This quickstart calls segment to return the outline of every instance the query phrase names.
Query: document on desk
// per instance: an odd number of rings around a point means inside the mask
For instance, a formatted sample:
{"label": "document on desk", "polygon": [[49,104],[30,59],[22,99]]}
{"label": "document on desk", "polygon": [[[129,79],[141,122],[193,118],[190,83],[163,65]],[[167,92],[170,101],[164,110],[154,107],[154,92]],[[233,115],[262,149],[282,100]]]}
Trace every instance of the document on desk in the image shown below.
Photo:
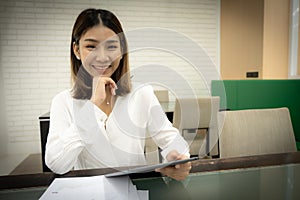
{"label": "document on desk", "polygon": [[125,176],[113,178],[107,178],[103,176],[82,177],[62,178],[56,178],[47,189],[40,198],[40,200],[59,200],[74,199],[97,200],[113,200],[117,199],[144,200],[148,200],[148,191],[143,191],[137,190],[136,186],[133,185],[129,177]]}
{"label": "document on desk", "polygon": [[169,162],[152,165],[148,165],[140,167],[138,167],[122,171],[110,173],[105,175],[107,177],[116,177],[121,176],[128,175],[136,173],[144,173],[153,171],[158,168],[162,168],[170,166],[174,166],[178,164],[182,164],[188,162],[194,161],[199,159],[199,157],[193,157],[191,158],[187,158],[187,159],[171,161]]}

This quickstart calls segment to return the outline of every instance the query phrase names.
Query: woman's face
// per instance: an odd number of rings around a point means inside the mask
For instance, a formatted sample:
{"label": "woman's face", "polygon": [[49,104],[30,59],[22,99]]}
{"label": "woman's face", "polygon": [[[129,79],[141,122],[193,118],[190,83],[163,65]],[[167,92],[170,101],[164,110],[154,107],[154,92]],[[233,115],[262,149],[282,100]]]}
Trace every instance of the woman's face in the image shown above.
{"label": "woman's face", "polygon": [[121,47],[120,40],[118,36],[115,32],[108,28],[102,25],[97,26],[93,27],[83,34],[79,41],[79,45],[74,44],[73,49],[76,56],[78,58],[82,61],[83,66],[89,74],[93,76],[93,77],[98,76],[102,76],[109,77],[115,72],[119,65],[120,61],[122,58],[122,52]]}

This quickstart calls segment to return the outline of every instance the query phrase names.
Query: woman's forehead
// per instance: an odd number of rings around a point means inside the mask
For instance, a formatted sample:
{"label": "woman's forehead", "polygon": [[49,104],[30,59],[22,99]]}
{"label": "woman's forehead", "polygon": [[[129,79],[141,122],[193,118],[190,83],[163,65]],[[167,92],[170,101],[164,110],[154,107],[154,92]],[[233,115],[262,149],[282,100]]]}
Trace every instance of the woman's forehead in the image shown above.
{"label": "woman's forehead", "polygon": [[82,35],[81,40],[86,41],[94,41],[100,43],[106,41],[119,41],[119,37],[118,36],[113,30],[105,26],[101,25],[97,25],[89,29],[86,33]]}

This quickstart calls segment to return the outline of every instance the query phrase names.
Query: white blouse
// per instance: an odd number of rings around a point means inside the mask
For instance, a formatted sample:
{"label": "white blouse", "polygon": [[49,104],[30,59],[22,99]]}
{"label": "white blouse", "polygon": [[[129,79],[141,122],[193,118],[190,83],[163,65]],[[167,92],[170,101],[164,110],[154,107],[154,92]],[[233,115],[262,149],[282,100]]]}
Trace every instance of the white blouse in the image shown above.
{"label": "white blouse", "polygon": [[79,100],[72,98],[70,90],[66,90],[58,94],[53,98],[50,111],[50,126],[47,140],[45,160],[48,167],[55,173],[62,174],[74,169],[102,168],[109,167],[132,166],[143,165],[147,164],[145,158],[144,152],[145,138],[149,134],[159,147],[163,150],[161,153],[164,159],[171,150],[176,150],[181,154],[189,155],[189,148],[186,142],[168,120],[159,103],[150,85],[141,85],[133,87],[131,92],[125,96],[118,96],[112,111],[109,117],[100,109],[88,100]]}

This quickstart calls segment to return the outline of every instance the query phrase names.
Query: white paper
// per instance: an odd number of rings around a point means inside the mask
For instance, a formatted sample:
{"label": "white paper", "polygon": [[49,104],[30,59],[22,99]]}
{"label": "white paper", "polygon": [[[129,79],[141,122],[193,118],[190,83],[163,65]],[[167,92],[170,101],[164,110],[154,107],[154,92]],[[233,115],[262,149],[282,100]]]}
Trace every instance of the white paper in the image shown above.
{"label": "white paper", "polygon": [[147,199],[144,194],[140,199],[141,196],[138,192],[128,176],[125,176],[113,178],[107,178],[104,176],[94,176],[90,177],[84,177],[62,178],[56,178],[40,198],[40,200],[60,200],[73,199],[96,200],[111,200],[120,199],[141,200]]}
{"label": "white paper", "polygon": [[138,190],[137,193],[138,191],[138,195],[140,200],[149,200],[149,191],[145,190]]}
{"label": "white paper", "polygon": [[129,184],[129,199],[132,200],[140,200],[140,199],[137,192],[136,188],[133,184]]}
{"label": "white paper", "polygon": [[103,179],[103,188],[105,192],[105,198],[102,199],[109,199],[107,200],[114,199],[128,199],[129,189],[128,191],[129,185],[130,181],[131,182],[128,176],[123,177],[119,177],[116,179],[109,179],[103,176],[101,176]]}
{"label": "white paper", "polygon": [[80,178],[58,178],[53,181],[46,191],[40,198],[40,200],[48,200],[53,199],[51,200],[70,199],[84,199],[89,200],[95,199],[93,200],[104,199],[105,195],[103,190],[101,190],[101,186],[103,183],[103,179],[100,177],[82,177]]}

